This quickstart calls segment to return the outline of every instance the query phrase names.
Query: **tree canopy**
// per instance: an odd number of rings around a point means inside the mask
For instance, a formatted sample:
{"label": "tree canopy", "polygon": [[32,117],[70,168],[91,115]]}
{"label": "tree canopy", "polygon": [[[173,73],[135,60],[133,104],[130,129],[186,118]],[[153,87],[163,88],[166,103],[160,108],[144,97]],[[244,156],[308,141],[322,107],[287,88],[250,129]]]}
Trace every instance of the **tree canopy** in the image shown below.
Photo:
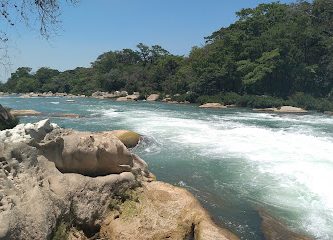
{"label": "tree canopy", "polygon": [[236,13],[238,18],[234,23],[227,27],[221,28],[206,38],[206,44],[201,47],[193,47],[189,56],[178,56],[170,53],[159,45],[149,46],[139,42],[136,49],[125,49],[118,51],[112,51],[101,54],[88,68],[79,68],[62,72],[53,69],[42,68],[33,74],[29,68],[19,68],[9,79],[7,83],[2,86],[3,90],[15,92],[42,91],[77,93],[89,94],[98,90],[107,91],[124,90],[144,93],[158,92],[170,94],[178,94],[192,93],[196,96],[212,96],[232,92],[239,95],[262,95],[276,97],[284,99],[300,93],[318,98],[332,99],[333,91],[333,2],[329,0],[316,0],[312,1],[300,1],[290,4],[278,3],[260,4],[256,7],[243,9]]}

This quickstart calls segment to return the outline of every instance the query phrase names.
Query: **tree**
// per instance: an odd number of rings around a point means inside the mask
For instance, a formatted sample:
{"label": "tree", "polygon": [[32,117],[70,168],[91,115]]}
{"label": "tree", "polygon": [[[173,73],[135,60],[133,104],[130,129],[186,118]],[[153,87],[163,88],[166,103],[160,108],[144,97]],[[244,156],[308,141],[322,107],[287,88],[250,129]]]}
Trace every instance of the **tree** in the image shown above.
{"label": "tree", "polygon": [[[61,5],[59,0],[0,0],[0,28],[3,30],[0,30],[0,64],[6,69],[10,63],[10,57],[7,52],[8,46],[8,42],[11,37],[6,29],[14,28],[18,25],[28,26],[29,28],[33,28],[37,27],[40,33],[44,38],[48,39],[51,35],[57,31],[61,9],[60,7]],[[66,2],[71,4],[75,4],[79,0],[66,0]]]}

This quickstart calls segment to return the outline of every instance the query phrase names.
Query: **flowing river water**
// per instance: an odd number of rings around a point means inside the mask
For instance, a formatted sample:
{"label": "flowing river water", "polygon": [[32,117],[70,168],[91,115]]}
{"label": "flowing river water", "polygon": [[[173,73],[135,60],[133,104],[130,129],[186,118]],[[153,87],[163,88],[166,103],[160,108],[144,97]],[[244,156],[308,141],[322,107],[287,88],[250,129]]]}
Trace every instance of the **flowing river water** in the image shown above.
{"label": "flowing river water", "polygon": [[[178,105],[142,102],[119,102],[86,98],[78,98],[72,103],[66,102],[66,98],[34,98],[2,97],[0,101],[2,105],[17,109],[33,109],[47,114],[56,113],[77,113],[84,117],[76,119],[50,117],[52,121],[63,127],[89,131],[98,131],[118,129],[129,129],[142,134],[144,138],[140,145],[133,150],[148,162],[150,169],[159,180],[187,188],[197,197],[219,225],[229,228],[243,239],[264,239],[260,226],[260,217],[257,210],[264,209],[297,232],[305,233],[318,239],[333,239],[333,117],[316,113],[302,115],[259,113],[246,109],[227,109],[223,110],[201,109],[193,105]],[[47,117],[39,116],[37,117],[22,117],[20,122],[34,122]]]}

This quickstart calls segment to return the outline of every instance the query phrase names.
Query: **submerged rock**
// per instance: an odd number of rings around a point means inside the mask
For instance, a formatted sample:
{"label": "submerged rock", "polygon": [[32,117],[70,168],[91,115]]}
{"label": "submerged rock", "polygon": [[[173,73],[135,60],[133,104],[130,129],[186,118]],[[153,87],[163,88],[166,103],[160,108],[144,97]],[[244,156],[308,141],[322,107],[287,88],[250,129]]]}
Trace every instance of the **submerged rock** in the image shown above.
{"label": "submerged rock", "polygon": [[223,108],[227,108],[227,107],[219,103],[206,103],[198,107],[203,108],[218,108],[222,109]]}
{"label": "submerged rock", "polygon": [[118,138],[126,147],[131,148],[135,147],[139,142],[141,137],[140,135],[132,131],[124,130],[113,130],[115,131],[111,131],[110,133]]}
{"label": "submerged rock", "polygon": [[10,113],[14,116],[36,116],[41,115],[41,112],[40,112],[33,110],[11,110]]}
{"label": "submerged rock", "polygon": [[65,118],[78,118],[82,117],[78,114],[70,113],[56,113],[54,114],[50,114],[50,117],[54,117]]}
{"label": "submerged rock", "polygon": [[276,219],[263,210],[260,210],[259,213],[262,219],[261,227],[264,234],[266,240],[279,240],[283,239],[294,240],[311,240],[313,239],[304,235],[293,232],[286,226],[281,222]]}

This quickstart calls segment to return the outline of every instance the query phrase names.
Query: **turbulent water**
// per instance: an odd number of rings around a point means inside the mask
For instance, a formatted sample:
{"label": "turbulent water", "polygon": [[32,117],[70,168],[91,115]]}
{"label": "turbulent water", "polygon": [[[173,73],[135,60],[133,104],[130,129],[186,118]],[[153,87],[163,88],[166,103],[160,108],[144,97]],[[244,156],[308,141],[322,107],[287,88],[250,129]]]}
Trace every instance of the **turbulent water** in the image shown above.
{"label": "turbulent water", "polygon": [[[10,97],[0,98],[0,104],[17,109],[32,109],[46,113],[78,113],[85,117],[78,119],[53,118],[52,121],[62,126],[82,130],[95,131],[117,129],[130,129],[144,135],[144,141],[134,150],[149,163],[151,171],[156,174],[158,179],[187,188],[194,193],[212,215],[218,224],[227,227],[244,239],[263,239],[258,210],[264,209],[287,224],[294,231],[307,234],[319,239],[333,239],[333,191],[331,185],[333,181],[333,117],[321,114],[293,115],[258,113],[242,109],[211,110],[200,109],[196,106],[141,102],[129,103],[90,99],[78,99],[73,103],[66,102],[64,98],[35,98],[25,99]],[[21,122],[36,121],[43,117],[22,117]]]}

